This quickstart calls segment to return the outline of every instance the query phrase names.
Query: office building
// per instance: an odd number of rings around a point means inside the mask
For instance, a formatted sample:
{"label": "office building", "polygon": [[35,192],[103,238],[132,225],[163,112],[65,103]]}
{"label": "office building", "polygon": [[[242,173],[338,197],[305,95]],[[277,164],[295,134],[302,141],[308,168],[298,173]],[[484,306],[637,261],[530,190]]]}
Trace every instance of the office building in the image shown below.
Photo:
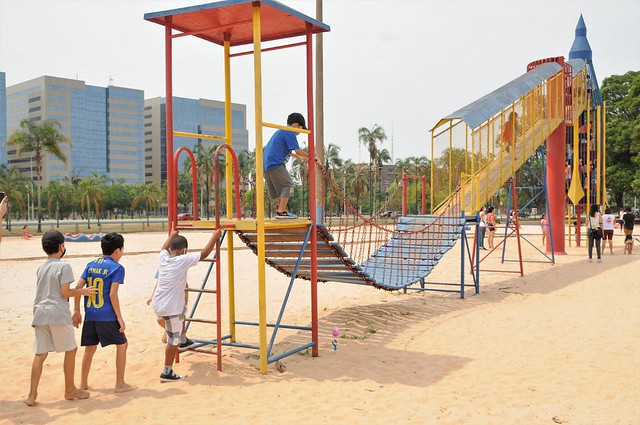
{"label": "office building", "polygon": [[[102,87],[88,85],[83,81],[47,76],[38,77],[6,88],[7,107],[7,131],[9,135],[20,129],[20,121],[26,118],[36,122],[51,118],[60,124],[60,130],[71,143],[61,145],[67,160],[66,164],[51,155],[45,155],[42,176],[44,186],[51,181],[90,176],[94,172],[114,180],[123,180],[127,183],[140,183],[144,181],[143,160],[143,122],[144,92],[140,90],[110,86]],[[26,174],[35,179],[36,169],[30,154],[17,155],[15,146],[7,146],[7,157],[9,166],[16,165]]]}
{"label": "office building", "polygon": [[0,166],[7,164],[7,151],[6,147],[7,131],[6,98],[6,75],[4,72],[0,72]]}
{"label": "office building", "polygon": [[[165,120],[166,106],[166,97],[157,97],[145,100],[144,115],[144,161],[145,181],[164,186],[167,178],[167,172],[165,151],[166,137],[166,124]],[[223,137],[225,133],[225,123],[224,102],[205,99],[194,99],[174,97],[173,101],[174,131]],[[237,154],[248,149],[248,132],[246,126],[246,105],[232,104],[232,146]],[[201,142],[204,147],[221,144],[222,142],[204,139],[181,137],[174,137],[174,151],[183,145],[195,152],[196,145]],[[183,169],[184,160],[188,158],[187,154],[182,154],[179,159],[179,168]]]}

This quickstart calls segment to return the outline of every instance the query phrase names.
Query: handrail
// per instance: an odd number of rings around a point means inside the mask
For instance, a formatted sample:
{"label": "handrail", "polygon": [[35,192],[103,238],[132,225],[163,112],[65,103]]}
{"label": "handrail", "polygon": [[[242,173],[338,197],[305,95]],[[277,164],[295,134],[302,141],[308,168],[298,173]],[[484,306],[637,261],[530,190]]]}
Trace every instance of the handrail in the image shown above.
{"label": "handrail", "polygon": [[232,147],[226,144],[218,146],[214,155],[214,182],[215,192],[214,197],[215,209],[214,213],[215,217],[215,224],[216,228],[220,228],[220,190],[218,166],[218,159],[222,150],[226,149],[231,156],[232,160],[233,177],[235,188],[236,214],[236,218],[241,219],[242,215],[239,184],[239,165],[237,157]]}
{"label": "handrail", "polygon": [[[187,153],[190,157],[192,165],[192,196],[194,217],[195,221],[199,219],[198,203],[197,190],[197,175],[196,160],[194,155],[192,151],[187,147],[183,146],[178,149],[174,155],[173,161],[174,169],[174,174],[176,182],[176,198],[177,200],[178,174],[178,159],[180,155],[183,151]],[[177,223],[177,208],[175,217],[169,217],[170,223],[173,219],[174,224],[174,228]]]}

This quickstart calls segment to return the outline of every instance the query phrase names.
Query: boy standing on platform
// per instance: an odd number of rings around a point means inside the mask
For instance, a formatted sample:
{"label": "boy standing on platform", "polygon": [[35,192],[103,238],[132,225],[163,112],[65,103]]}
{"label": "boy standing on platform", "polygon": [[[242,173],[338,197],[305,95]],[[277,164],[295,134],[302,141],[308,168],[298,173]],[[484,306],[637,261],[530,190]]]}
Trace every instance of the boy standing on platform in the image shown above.
{"label": "boy standing on platform", "polygon": [[186,311],[185,296],[188,269],[206,258],[213,250],[217,241],[221,236],[221,229],[213,231],[212,236],[201,252],[187,254],[188,243],[186,238],[178,234],[178,230],[172,229],[170,235],[163,245],[160,254],[157,284],[151,303],[157,316],[158,321],[163,320],[167,338],[164,367],[160,377],[160,382],[171,382],[183,380],[183,376],[175,374],[172,368],[183,331]]}
{"label": "boy standing on platform", "polygon": [[[123,255],[124,240],[123,236],[117,233],[110,233],[103,236],[101,241],[102,257],[88,263],[75,288],[81,288],[85,286],[99,288],[95,296],[85,297],[85,319],[82,330],[81,344],[85,349],[82,363],[81,388],[88,389],[88,377],[93,357],[99,342],[103,347],[116,344],[116,376],[115,393],[131,391],[137,388],[126,383],[124,379],[128,343],[124,332],[126,327],[120,309],[120,304],[118,294],[119,286],[124,284],[125,269],[119,262]],[[73,324],[77,327],[82,320],[80,309],[80,300],[76,298],[73,316]]]}
{"label": "boy standing on platform", "polygon": [[86,399],[90,395],[88,391],[76,387],[74,382],[75,360],[77,349],[68,300],[69,297],[88,296],[96,292],[96,288],[71,289],[70,285],[75,279],[70,265],[60,260],[66,252],[64,236],[58,231],[52,230],[46,232],[42,238],[42,247],[48,257],[47,261],[37,269],[37,279],[36,295],[34,303],[32,326],[35,330],[34,358],[31,372],[30,391],[25,403],[29,406],[35,406],[39,382],[43,371],[44,362],[51,351],[65,352],[64,364],[65,400]]}

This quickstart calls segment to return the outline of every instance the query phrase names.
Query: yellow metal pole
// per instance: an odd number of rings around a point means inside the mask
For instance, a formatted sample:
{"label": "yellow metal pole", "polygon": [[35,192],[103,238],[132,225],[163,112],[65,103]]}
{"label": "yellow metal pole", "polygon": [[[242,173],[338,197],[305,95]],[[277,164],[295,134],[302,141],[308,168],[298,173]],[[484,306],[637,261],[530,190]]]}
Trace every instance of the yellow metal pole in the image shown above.
{"label": "yellow metal pole", "polygon": [[430,180],[431,180],[430,184],[431,188],[430,199],[430,203],[431,213],[434,213],[434,144],[435,140],[434,133],[432,130],[431,135],[431,152],[430,175]]}
{"label": "yellow metal pole", "polygon": [[597,178],[596,183],[596,202],[601,206],[601,163],[602,161],[601,154],[601,108],[599,104],[596,109],[596,148],[596,174]]}
{"label": "yellow metal pole", "polygon": [[602,139],[603,147],[603,153],[602,157],[603,165],[603,178],[602,176],[603,184],[603,203],[608,204],[608,198],[606,180],[606,101],[604,101],[602,109],[602,131],[603,141]]}
{"label": "yellow metal pole", "polygon": [[254,83],[255,120],[256,166],[256,209],[257,217],[256,222],[257,226],[258,276],[259,320],[260,373],[266,374],[268,362],[267,353],[266,294],[265,269],[265,236],[263,167],[262,94],[261,53],[261,22],[260,3],[254,3],[253,10]]}
{"label": "yellow metal pole", "polygon": [[[235,311],[235,284],[234,261],[234,249],[233,232],[229,231],[227,239],[228,277],[228,291],[229,325],[231,338],[231,342],[236,342]],[[231,95],[230,47],[230,40],[225,39],[224,44],[224,63],[225,85],[225,135],[227,144],[233,147],[232,138],[232,118]],[[229,219],[233,218],[233,207],[234,205],[232,193],[233,188],[232,173],[232,159],[231,155],[227,150],[226,155],[226,187],[227,217]],[[237,211],[238,219],[240,219],[240,211]]]}
{"label": "yellow metal pole", "polygon": [[587,141],[586,146],[586,178],[586,202],[587,212],[590,212],[591,200],[591,159],[590,148],[591,144],[590,135],[590,100],[591,99],[587,98],[586,131],[586,137]]}

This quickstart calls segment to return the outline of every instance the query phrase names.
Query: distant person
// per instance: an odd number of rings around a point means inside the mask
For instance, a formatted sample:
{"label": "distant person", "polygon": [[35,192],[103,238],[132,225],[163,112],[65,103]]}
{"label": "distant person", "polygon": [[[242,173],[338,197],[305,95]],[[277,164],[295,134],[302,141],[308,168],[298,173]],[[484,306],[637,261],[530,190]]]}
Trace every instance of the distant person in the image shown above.
{"label": "distant person", "polygon": [[494,208],[492,205],[487,208],[487,215],[486,219],[487,223],[487,228],[489,232],[488,239],[488,243],[489,249],[494,249],[494,239],[496,228],[495,229],[496,222],[496,218],[494,212],[493,214]]}
{"label": "distant person", "polygon": [[624,229],[624,234],[627,235],[632,235],[633,233],[634,228],[635,216],[632,212],[632,209],[628,206],[625,211],[625,213],[622,217]]}
{"label": "distant person", "polygon": [[[124,253],[124,237],[117,233],[108,233],[102,237],[101,242],[102,256],[88,263],[76,286],[77,290],[85,286],[98,288],[98,292],[93,296],[85,298],[85,318],[82,329],[81,345],[85,347],[82,363],[81,388],[88,389],[88,378],[93,357],[99,343],[104,347],[111,345],[116,345],[116,379],[114,392],[118,393],[132,391],[135,387],[126,383],[124,378],[128,343],[125,333],[126,326],[120,308],[119,287],[124,284],[125,268],[119,263]],[[76,298],[73,319],[74,326],[78,326],[82,320],[80,312],[80,300]]]}
{"label": "distant person", "polygon": [[602,262],[601,257],[602,222],[602,218],[597,204],[591,204],[589,215],[587,217],[587,226],[588,230],[587,232],[588,244],[589,262],[593,262],[592,258],[593,248],[595,242],[597,257],[597,262]]}
{"label": "distant person", "polygon": [[63,366],[65,387],[64,398],[68,400],[89,398],[90,393],[75,386],[74,379],[77,348],[68,299],[70,297],[90,296],[96,292],[96,288],[71,289],[70,286],[74,279],[72,268],[69,264],[61,261],[66,252],[64,236],[57,230],[46,231],[42,237],[42,248],[47,255],[47,261],[37,269],[37,277],[36,294],[33,309],[33,319],[31,325],[35,329],[34,359],[32,364],[29,395],[25,402],[28,406],[35,406],[38,393],[38,387],[48,353],[53,351],[65,353]]}
{"label": "distant person", "polygon": [[172,229],[168,238],[163,244],[160,255],[157,286],[152,298],[152,305],[159,321],[163,319],[167,337],[165,352],[164,368],[160,376],[160,382],[173,382],[182,380],[183,376],[177,375],[172,368],[183,331],[183,325],[186,313],[185,296],[188,269],[194,266],[199,262],[207,258],[214,248],[216,243],[221,236],[221,229],[214,230],[210,239],[205,246],[202,251],[187,254],[188,243],[186,238],[178,234],[178,230]]}
{"label": "distant person", "polygon": [[484,243],[485,234],[487,229],[487,219],[486,206],[483,205],[480,210],[479,213],[479,225],[480,235],[481,249],[486,250]]}
{"label": "distant person", "polygon": [[[288,199],[293,196],[294,184],[289,173],[286,168],[286,163],[290,155],[302,161],[309,161],[308,154],[301,149],[298,143],[296,136],[299,132],[279,129],[273,135],[264,149],[263,156],[265,179],[268,188],[269,194],[272,199],[278,199],[278,204],[275,216],[278,219],[293,219],[298,217],[288,212],[287,207]],[[287,126],[307,130],[304,117],[299,113],[293,113],[288,116],[287,122]]]}
{"label": "distant person", "polygon": [[624,254],[632,254],[633,245],[634,241],[634,238],[632,234],[628,234],[626,235],[625,236],[625,241]]}
{"label": "distant person", "polygon": [[[2,223],[3,219],[7,212],[8,208],[8,197],[3,197],[1,201],[0,202],[0,241],[1,243],[3,228]],[[0,194],[4,195],[4,192]]]}
{"label": "distant person", "polygon": [[602,248],[604,252],[605,248],[606,250],[607,240],[609,245],[610,250],[610,254],[613,255],[613,244],[612,244],[614,232],[615,223],[616,219],[615,215],[613,215],[610,207],[606,207],[605,213],[602,217],[602,224],[604,244]]}
{"label": "distant person", "polygon": [[22,229],[22,234],[21,238],[24,240],[28,240],[32,238],[32,235],[31,235],[27,225],[24,225]]}
{"label": "distant person", "polygon": [[569,162],[567,161],[565,165],[565,190],[568,191],[570,187],[572,175],[572,168]]}
{"label": "distant person", "polygon": [[542,245],[544,246],[546,242],[548,233],[548,222],[546,218],[546,214],[542,214],[540,222],[542,234]]}
{"label": "distant person", "polygon": [[[505,151],[509,153],[513,145],[514,150],[515,148],[515,140],[519,137],[520,129],[518,122],[518,115],[515,111],[509,112],[508,120],[504,124],[502,131],[502,141]],[[515,158],[515,150],[514,151],[514,160]]]}

